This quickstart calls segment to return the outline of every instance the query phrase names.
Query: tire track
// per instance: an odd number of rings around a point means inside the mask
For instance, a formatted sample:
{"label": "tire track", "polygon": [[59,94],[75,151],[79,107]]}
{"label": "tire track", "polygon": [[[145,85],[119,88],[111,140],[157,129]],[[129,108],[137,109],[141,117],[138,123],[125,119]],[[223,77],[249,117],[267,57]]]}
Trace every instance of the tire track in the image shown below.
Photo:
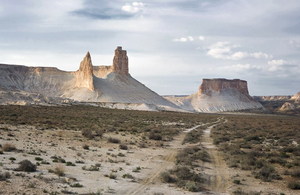
{"label": "tire track", "polygon": [[[218,118],[218,120],[214,122],[203,124],[197,125],[191,128],[187,129],[174,138],[174,140],[170,143],[171,147],[166,151],[170,152],[163,158],[163,163],[155,168],[146,178],[144,178],[142,182],[135,188],[126,193],[128,195],[134,195],[145,194],[147,189],[151,185],[157,181],[159,181],[160,175],[163,172],[167,169],[173,166],[175,161],[178,150],[190,146],[187,144],[182,146],[182,143],[186,134],[187,133],[198,128],[202,126],[211,124],[204,132],[203,137],[203,141],[210,143],[208,144],[213,144],[212,140],[209,136],[210,136],[210,130],[216,125],[221,122],[222,118]],[[223,165],[227,166],[222,160],[217,153],[216,149],[209,151],[215,165],[215,171],[216,179],[214,179],[215,183],[213,185],[212,190],[218,192],[223,192],[227,185],[223,185],[227,178],[222,176],[224,175],[221,171]],[[208,138],[206,132],[209,128],[209,132]]]}

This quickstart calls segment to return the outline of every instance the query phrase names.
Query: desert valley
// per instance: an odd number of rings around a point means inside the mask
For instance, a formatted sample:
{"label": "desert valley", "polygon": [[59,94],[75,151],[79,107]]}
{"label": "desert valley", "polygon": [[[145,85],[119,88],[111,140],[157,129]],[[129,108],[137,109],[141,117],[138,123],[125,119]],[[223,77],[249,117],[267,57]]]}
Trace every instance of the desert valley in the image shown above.
{"label": "desert valley", "polygon": [[119,45],[115,51],[112,65],[94,66],[90,52],[86,54],[77,71],[63,71],[53,67],[30,67],[22,65],[0,64],[0,194],[151,194],[155,195],[180,194],[227,194],[244,195],[269,194],[288,195],[299,194],[300,184],[300,93],[288,96],[253,96],[249,94],[247,81],[238,79],[211,78],[203,80],[196,93],[189,95],[177,95],[161,96],[131,76],[127,53]]}

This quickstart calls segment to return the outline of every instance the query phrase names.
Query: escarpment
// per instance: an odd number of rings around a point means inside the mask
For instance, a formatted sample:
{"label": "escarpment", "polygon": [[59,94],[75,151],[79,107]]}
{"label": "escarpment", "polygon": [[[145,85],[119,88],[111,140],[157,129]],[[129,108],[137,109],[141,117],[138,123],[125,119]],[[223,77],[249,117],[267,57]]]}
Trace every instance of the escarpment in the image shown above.
{"label": "escarpment", "polygon": [[217,92],[221,93],[226,91],[227,90],[234,90],[238,92],[247,96],[249,96],[247,81],[238,79],[228,80],[230,79],[219,78],[221,79],[203,79],[202,83],[199,88],[198,94],[202,94],[211,95],[212,92]]}
{"label": "escarpment", "polygon": [[181,110],[177,106],[160,96],[132,77],[129,73],[127,51],[118,46],[115,51],[111,65],[94,66],[92,62],[92,58],[89,51],[85,56],[81,62],[78,71],[72,72],[62,71],[56,68],[48,67],[32,67],[12,65],[0,65],[0,92],[3,98],[0,98],[0,104],[5,104],[10,103],[15,104],[38,103],[47,101],[47,97],[51,97],[51,102],[56,99],[61,101],[65,99],[69,101],[92,102],[111,103],[126,104],[129,108],[128,104],[134,105],[132,109],[136,107],[146,109],[150,107],[154,109]]}
{"label": "escarpment", "polygon": [[204,79],[197,92],[197,93],[184,97],[167,97],[167,99],[171,101],[175,104],[187,110],[199,112],[216,112],[235,111],[242,110],[261,109],[263,108],[261,104],[253,99],[249,94],[248,90],[247,81],[236,79],[231,80],[227,79]]}

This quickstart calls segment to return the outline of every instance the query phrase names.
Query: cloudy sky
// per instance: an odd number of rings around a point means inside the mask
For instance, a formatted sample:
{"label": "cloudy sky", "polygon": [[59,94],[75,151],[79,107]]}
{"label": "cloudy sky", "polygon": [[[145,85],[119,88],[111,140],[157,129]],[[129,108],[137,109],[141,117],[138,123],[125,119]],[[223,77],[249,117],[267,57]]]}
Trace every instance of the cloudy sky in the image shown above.
{"label": "cloudy sky", "polygon": [[0,0],[0,63],[19,64],[34,66],[56,66],[63,70],[73,71],[77,69],[81,60],[87,51],[91,52],[93,65],[108,65],[112,63],[113,51],[119,44],[128,51],[130,72],[132,76],[160,94],[190,94],[196,92],[203,78],[240,78],[248,81],[249,90],[251,95],[275,95],[294,94],[300,90],[300,0],[164,0],[144,0],[140,1],[118,0]]}

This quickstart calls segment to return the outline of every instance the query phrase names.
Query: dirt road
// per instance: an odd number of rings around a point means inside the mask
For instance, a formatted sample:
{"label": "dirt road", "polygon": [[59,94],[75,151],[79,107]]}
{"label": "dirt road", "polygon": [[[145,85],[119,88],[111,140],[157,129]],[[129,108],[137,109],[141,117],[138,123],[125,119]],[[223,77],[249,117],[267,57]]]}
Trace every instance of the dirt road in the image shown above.
{"label": "dirt road", "polygon": [[204,132],[202,139],[202,144],[207,150],[213,162],[208,165],[208,167],[212,170],[210,171],[211,177],[209,186],[209,190],[217,194],[229,194],[228,191],[230,177],[229,176],[229,170],[227,165],[222,156],[213,143],[213,139],[210,136],[212,128],[216,125],[208,127]]}
{"label": "dirt road", "polygon": [[175,165],[175,159],[176,155],[179,150],[190,145],[182,145],[182,142],[187,133],[205,125],[210,125],[204,132],[202,140],[202,145],[206,148],[208,152],[211,157],[212,161],[209,166],[211,171],[209,174],[211,174],[211,182],[209,186],[209,190],[216,194],[227,194],[227,190],[228,186],[227,182],[229,178],[228,169],[226,164],[217,150],[213,143],[213,141],[210,135],[211,129],[218,123],[222,121],[219,119],[214,122],[209,124],[205,124],[197,125],[189,129],[187,129],[177,136],[176,136],[172,142],[170,142],[170,146],[167,152],[163,157],[163,161],[160,166],[153,168],[150,174],[145,178],[139,184],[136,188],[130,190],[125,194],[131,195],[146,194],[147,189],[154,183],[159,181],[160,174]]}

